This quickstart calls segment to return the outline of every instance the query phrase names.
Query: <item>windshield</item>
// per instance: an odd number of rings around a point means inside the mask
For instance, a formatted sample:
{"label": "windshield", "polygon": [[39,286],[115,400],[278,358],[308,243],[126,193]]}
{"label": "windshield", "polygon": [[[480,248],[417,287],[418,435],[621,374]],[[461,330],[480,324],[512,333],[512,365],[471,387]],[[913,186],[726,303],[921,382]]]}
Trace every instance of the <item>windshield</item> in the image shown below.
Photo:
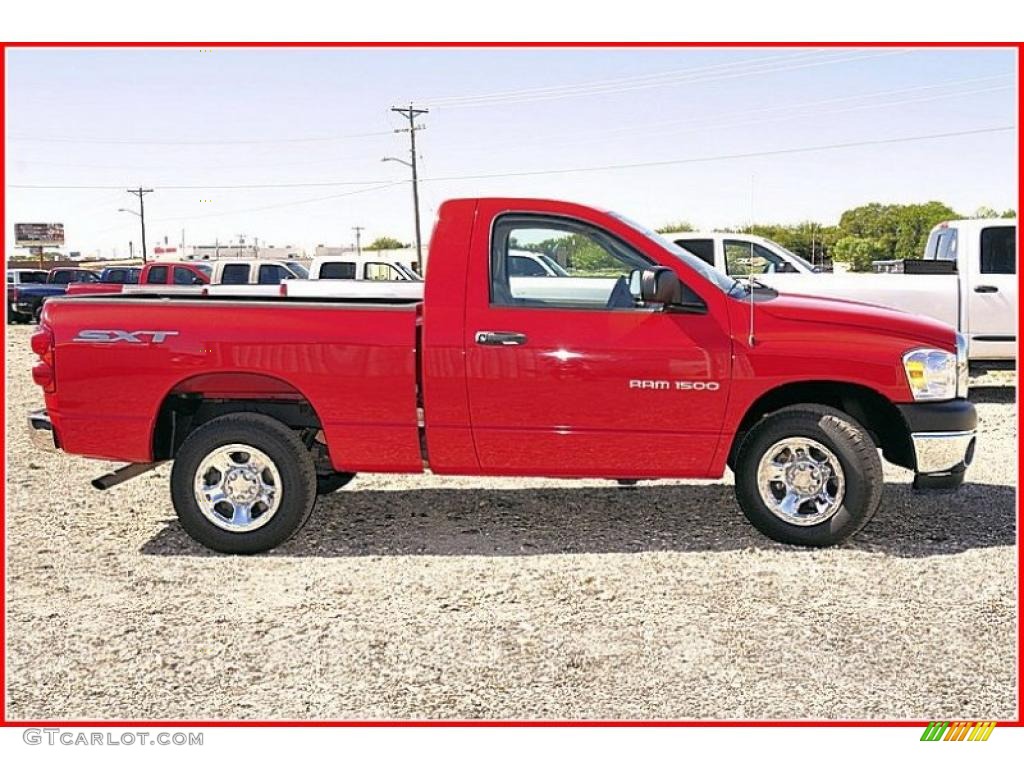
{"label": "windshield", "polygon": [[307,268],[299,262],[289,261],[287,265],[295,274],[299,279],[308,279],[309,275]]}
{"label": "windshield", "polygon": [[724,292],[728,293],[737,285],[737,281],[718,271],[696,256],[652,230],[629,219],[613,211],[609,211],[610,214],[651,240],[655,242]]}
{"label": "windshield", "polygon": [[212,267],[208,264],[204,264],[198,263],[193,266],[208,278],[212,277]]}
{"label": "windshield", "polygon": [[784,246],[767,238],[762,238],[765,242],[773,248],[789,257],[789,258],[805,267],[809,271],[814,271],[815,267],[809,262],[807,260],[796,254]]}
{"label": "windshield", "polygon": [[21,283],[27,283],[42,284],[46,283],[47,277],[47,272],[22,272],[20,276]]}

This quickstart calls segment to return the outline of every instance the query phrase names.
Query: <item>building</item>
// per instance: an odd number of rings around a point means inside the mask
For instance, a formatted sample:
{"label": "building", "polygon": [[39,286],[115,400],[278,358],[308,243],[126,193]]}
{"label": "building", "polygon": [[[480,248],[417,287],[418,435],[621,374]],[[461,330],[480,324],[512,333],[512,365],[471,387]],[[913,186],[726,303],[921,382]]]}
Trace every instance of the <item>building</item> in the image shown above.
{"label": "building", "polygon": [[242,243],[234,244],[222,244],[216,243],[212,245],[194,245],[189,248],[184,257],[185,260],[214,260],[220,258],[255,258],[285,261],[307,259],[304,249],[298,246],[287,245],[279,247],[272,245],[259,245]]}

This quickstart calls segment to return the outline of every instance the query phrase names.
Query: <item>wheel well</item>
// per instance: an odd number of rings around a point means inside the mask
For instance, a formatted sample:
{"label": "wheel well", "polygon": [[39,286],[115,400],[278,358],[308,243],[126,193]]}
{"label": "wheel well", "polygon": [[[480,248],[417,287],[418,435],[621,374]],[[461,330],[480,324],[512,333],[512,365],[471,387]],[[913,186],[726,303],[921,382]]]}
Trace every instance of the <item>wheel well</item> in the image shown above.
{"label": "wheel well", "polygon": [[169,392],[162,402],[157,414],[152,440],[153,460],[172,460],[183,443],[196,428],[217,417],[232,413],[257,413],[269,416],[298,431],[303,441],[316,455],[317,464],[329,463],[326,446],[322,438],[322,424],[314,408],[304,395],[288,383],[274,377],[260,374],[229,373],[225,374],[204,374],[182,382]]}
{"label": "wheel well", "polygon": [[882,449],[884,458],[893,463],[908,468],[914,468],[914,454],[908,428],[899,411],[886,397],[867,387],[844,382],[822,381],[787,384],[769,391],[756,400],[748,410],[735,434],[727,463],[732,469],[737,450],[747,432],[762,418],[784,407],[801,404],[814,404],[830,406],[849,415],[867,429],[875,443]]}

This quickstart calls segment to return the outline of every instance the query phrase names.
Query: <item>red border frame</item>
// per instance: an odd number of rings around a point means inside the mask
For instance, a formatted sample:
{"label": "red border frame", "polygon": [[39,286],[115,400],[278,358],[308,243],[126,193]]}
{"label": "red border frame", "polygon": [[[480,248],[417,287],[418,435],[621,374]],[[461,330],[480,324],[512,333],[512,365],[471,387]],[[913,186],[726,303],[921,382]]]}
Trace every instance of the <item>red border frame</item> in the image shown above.
{"label": "red border frame", "polygon": [[[0,493],[5,512],[0,517],[0,536],[4,543],[4,557],[0,558],[0,581],[4,585],[0,597],[0,661],[0,692],[0,727],[39,727],[54,726],[77,727],[346,727],[568,727],[749,727],[925,727],[928,721],[908,720],[873,721],[869,720],[639,720],[635,721],[493,720],[386,721],[378,720],[276,720],[213,721],[203,720],[7,720],[6,688],[6,482]],[[603,48],[740,48],[843,47],[1007,48],[1017,50],[1018,59],[1018,215],[1024,191],[1024,177],[1021,173],[1021,118],[1024,114],[1020,92],[1021,76],[1024,72],[1024,43],[1016,42],[820,42],[726,42],[618,41],[585,42],[573,41],[537,42],[514,41],[462,42],[431,41],[333,42],[175,42],[152,41],[146,42],[50,42],[0,43],[0,88],[6,96],[6,53],[8,48],[96,48],[180,48],[203,47],[240,48],[305,48],[312,47],[335,48]],[[1024,727],[1021,710],[1022,675],[1024,668],[1021,657],[1024,635],[1020,613],[1020,590],[1024,572],[1019,539],[1021,508],[1019,495],[1017,505],[1017,575],[1018,603],[1017,720],[997,722],[1000,726]],[[6,145],[0,151],[0,201],[6,198],[6,149]],[[1018,489],[1024,440],[1021,434],[1018,406],[1017,463]],[[0,119],[6,136],[5,98],[0,100]],[[6,232],[0,230],[0,247],[6,259]],[[0,474],[6,469],[6,449],[0,459]],[[0,362],[6,362],[6,342],[0,349]],[[1018,286],[1024,285],[1024,279],[1018,271]]]}

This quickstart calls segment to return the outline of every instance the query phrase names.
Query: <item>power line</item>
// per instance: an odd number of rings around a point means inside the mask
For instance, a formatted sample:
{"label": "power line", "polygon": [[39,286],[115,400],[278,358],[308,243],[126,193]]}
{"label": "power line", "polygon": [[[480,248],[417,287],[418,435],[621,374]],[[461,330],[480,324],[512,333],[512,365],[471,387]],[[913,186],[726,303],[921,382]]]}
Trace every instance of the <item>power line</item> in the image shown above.
{"label": "power line", "polygon": [[447,105],[452,103],[514,96],[540,94],[563,90],[582,89],[619,84],[623,84],[667,78],[701,72],[715,71],[743,66],[748,67],[759,62],[798,59],[819,55],[827,50],[822,47],[794,53],[778,54],[754,58],[651,73],[567,84],[500,91],[481,94],[440,97],[434,97],[426,100],[437,105]]}
{"label": "power line", "polygon": [[239,209],[217,213],[202,214],[186,216],[176,216],[166,217],[153,220],[158,222],[181,221],[216,218],[241,214],[271,210],[320,202],[377,191],[405,184],[403,180],[362,189],[337,194],[304,199],[243,209]]}
{"label": "power line", "polygon": [[[263,189],[344,186],[349,185],[354,186],[387,183],[401,183],[394,180],[376,179],[372,180],[319,182],[279,183],[247,184],[223,185],[216,184],[194,185],[158,185],[159,189],[167,191],[178,190],[200,190],[221,189],[225,190],[246,189]],[[31,189],[74,190],[90,190],[121,189],[120,185],[113,186],[104,185],[6,185],[11,188]]]}
{"label": "power line", "polygon": [[[530,146],[573,146],[607,137],[615,138],[627,135],[663,135],[674,130],[650,130],[670,126],[686,126],[681,130],[692,131],[714,128],[754,125],[804,118],[808,114],[795,111],[815,108],[813,115],[830,114],[903,105],[971,95],[1013,88],[1011,84],[968,90],[948,90],[941,93],[892,101],[877,101],[829,110],[816,109],[821,106],[837,103],[851,102],[888,95],[894,95],[945,88],[959,85],[1005,79],[1011,75],[1006,74],[967,79],[804,102],[741,110],[718,114],[719,119],[694,123],[691,118],[651,122],[595,131],[572,132],[570,139],[556,144],[551,142],[569,135],[564,133],[535,137],[524,143],[503,143],[502,148]],[[461,151],[492,150],[494,145],[481,143],[468,146],[460,143],[459,147]],[[781,116],[758,117],[752,120],[728,120],[728,118],[761,115],[780,111],[785,113]]]}
{"label": "power line", "polygon": [[[515,171],[475,174],[438,176],[418,179],[426,182],[469,180],[523,176],[538,176],[582,172],[664,166],[721,160],[761,157],[880,145],[915,142],[1016,130],[1016,125],[1004,125],[957,131],[863,140],[749,152],[712,155],[696,157],[622,164],[613,164],[530,171]],[[393,180],[365,181],[298,182],[282,184],[216,185],[183,185],[155,186],[159,190],[238,189],[264,189],[318,187],[375,184],[394,186],[406,182]],[[8,185],[9,188],[51,190],[88,189],[101,190],[122,188],[106,186],[84,186]],[[354,194],[369,190],[357,190]]]}
{"label": "power line", "polygon": [[829,144],[815,145],[754,152],[714,155],[708,156],[624,164],[615,164],[534,171],[514,171],[498,173],[455,176],[443,176],[421,179],[428,182],[535,176],[666,166],[723,160],[742,159],[814,152],[820,151],[921,141],[1015,130],[1017,126],[1009,125],[961,131],[901,137],[897,137]]}
{"label": "power line", "polygon": [[378,131],[343,135],[276,139],[232,139],[210,140],[147,140],[69,137],[47,137],[16,135],[10,136],[9,140],[30,143],[112,144],[117,145],[151,145],[174,146],[249,145],[330,142],[361,138],[390,135],[391,131]]}
{"label": "power line", "polygon": [[688,84],[696,84],[807,68],[904,54],[911,51],[905,49],[891,51],[875,52],[852,56],[831,58],[780,66],[757,68],[692,77],[684,77],[620,86],[598,87],[582,89],[555,91],[545,94],[487,98],[448,103],[440,106],[450,108],[508,105],[573,97],[599,95],[646,89],[667,85]]}

